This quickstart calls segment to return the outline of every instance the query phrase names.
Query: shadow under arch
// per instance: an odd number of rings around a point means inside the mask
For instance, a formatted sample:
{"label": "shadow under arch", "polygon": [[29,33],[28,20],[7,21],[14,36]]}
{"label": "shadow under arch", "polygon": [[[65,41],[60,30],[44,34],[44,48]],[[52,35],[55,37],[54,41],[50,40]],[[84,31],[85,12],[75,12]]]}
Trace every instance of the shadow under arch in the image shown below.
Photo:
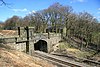
{"label": "shadow under arch", "polygon": [[34,50],[40,50],[38,51],[48,52],[47,46],[47,42],[43,40],[40,40],[34,44]]}

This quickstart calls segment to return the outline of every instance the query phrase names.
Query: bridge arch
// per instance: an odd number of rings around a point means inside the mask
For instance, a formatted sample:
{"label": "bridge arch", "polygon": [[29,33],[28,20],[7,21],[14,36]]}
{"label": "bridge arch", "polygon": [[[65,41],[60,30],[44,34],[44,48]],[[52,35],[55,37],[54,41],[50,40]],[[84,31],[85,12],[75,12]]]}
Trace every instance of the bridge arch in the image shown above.
{"label": "bridge arch", "polygon": [[34,50],[40,50],[38,51],[48,52],[47,43],[45,40],[40,40],[35,43],[34,44]]}

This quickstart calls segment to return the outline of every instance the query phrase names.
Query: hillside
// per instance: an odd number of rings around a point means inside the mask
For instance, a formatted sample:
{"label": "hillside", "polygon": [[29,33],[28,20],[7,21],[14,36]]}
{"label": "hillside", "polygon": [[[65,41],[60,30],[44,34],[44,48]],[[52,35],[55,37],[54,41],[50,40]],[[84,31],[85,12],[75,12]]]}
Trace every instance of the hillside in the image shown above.
{"label": "hillside", "polygon": [[46,61],[36,57],[25,54],[25,53],[14,50],[10,49],[10,47],[6,45],[4,46],[5,45],[0,45],[0,67],[56,67],[54,65],[49,62]]}
{"label": "hillside", "polygon": [[14,30],[0,30],[0,37],[9,37],[14,36],[18,33]]}

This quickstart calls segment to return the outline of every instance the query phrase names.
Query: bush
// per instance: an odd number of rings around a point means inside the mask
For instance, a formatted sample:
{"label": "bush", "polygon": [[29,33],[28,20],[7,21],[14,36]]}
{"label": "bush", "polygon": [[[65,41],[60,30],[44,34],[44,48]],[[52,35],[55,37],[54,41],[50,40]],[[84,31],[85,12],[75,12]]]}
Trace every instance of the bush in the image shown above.
{"label": "bush", "polygon": [[2,37],[0,40],[0,44],[5,43],[5,41]]}

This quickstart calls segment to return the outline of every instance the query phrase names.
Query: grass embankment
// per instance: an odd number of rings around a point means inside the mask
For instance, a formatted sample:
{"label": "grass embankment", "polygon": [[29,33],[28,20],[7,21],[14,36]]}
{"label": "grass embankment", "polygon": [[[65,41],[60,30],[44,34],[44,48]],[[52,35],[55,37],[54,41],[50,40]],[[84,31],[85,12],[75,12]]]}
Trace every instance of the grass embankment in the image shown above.
{"label": "grass embankment", "polygon": [[56,66],[51,63],[47,61],[40,58],[33,56],[35,55],[31,56],[25,53],[15,50],[11,48],[9,48],[11,47],[5,44],[4,45],[0,44],[0,67],[54,67]]}
{"label": "grass embankment", "polygon": [[67,43],[66,42],[62,42],[58,44],[60,45],[58,47],[60,51],[64,50],[65,52],[64,53],[68,54],[66,55],[71,55],[76,57],[79,58],[87,58],[87,57],[92,55],[92,53],[93,55],[95,51],[83,51],[75,48],[71,46]]}

